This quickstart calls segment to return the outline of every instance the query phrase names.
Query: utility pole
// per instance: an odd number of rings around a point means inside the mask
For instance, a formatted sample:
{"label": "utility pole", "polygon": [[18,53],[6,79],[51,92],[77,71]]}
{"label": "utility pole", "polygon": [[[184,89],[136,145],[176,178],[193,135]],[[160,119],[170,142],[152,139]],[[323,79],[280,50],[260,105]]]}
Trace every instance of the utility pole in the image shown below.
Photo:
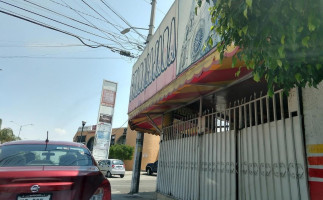
{"label": "utility pole", "polygon": [[130,194],[138,193],[139,192],[139,188],[140,174],[141,168],[142,150],[144,137],[144,133],[140,132],[137,132],[136,145],[135,154],[135,158],[133,166],[133,171],[132,178]]}
{"label": "utility pole", "polygon": [[[137,132],[136,146],[135,153],[135,158],[133,166],[133,171],[132,178],[130,194],[138,193],[139,191],[140,174],[141,168],[142,152],[144,137],[144,133],[140,132]],[[156,0],[152,0],[151,5],[152,5],[151,9],[151,13],[149,29],[149,33],[147,37],[147,44],[151,40],[154,30],[155,13],[156,5]]]}
{"label": "utility pole", "polygon": [[147,43],[149,43],[149,41],[150,41],[154,31],[155,14],[156,6],[156,2],[157,4],[156,0],[152,0],[151,5],[152,5],[151,10],[151,14],[149,28],[149,33],[147,39]]}

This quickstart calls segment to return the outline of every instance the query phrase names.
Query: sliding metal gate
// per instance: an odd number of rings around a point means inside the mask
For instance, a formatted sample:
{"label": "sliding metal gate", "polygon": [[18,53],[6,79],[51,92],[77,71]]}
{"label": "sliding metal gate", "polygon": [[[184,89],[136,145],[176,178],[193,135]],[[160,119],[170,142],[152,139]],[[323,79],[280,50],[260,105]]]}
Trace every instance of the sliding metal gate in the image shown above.
{"label": "sliding metal gate", "polygon": [[254,97],[249,100],[238,101],[228,109],[220,111],[205,111],[202,116],[175,122],[173,126],[163,128],[163,139],[160,147],[159,166],[157,186],[158,192],[180,199],[215,199],[270,200],[274,199],[289,200],[308,200],[307,171],[305,161],[303,136],[301,126],[301,119],[297,92],[292,106],[280,90],[271,98],[266,96],[258,98]]}

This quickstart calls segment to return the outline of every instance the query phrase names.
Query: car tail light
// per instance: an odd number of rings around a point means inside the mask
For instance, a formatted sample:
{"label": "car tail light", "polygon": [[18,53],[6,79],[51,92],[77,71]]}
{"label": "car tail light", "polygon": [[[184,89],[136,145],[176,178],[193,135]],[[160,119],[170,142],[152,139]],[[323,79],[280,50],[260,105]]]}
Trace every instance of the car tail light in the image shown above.
{"label": "car tail light", "polygon": [[115,168],[115,165],[112,165],[112,168]]}
{"label": "car tail light", "polygon": [[125,165],[123,163],[123,168],[125,168]]}
{"label": "car tail light", "polygon": [[95,192],[90,199],[91,200],[111,200],[111,187],[109,181],[105,179],[99,187]]}

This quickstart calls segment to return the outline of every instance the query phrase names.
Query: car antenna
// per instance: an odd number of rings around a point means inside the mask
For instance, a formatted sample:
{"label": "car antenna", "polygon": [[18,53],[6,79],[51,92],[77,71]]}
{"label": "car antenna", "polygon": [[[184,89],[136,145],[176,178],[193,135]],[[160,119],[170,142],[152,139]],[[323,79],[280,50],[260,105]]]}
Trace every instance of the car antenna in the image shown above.
{"label": "car antenna", "polygon": [[49,143],[48,136],[48,130],[47,132],[47,137],[45,141],[47,145],[48,141]]}
{"label": "car antenna", "polygon": [[48,138],[48,130],[47,132],[47,137],[45,141],[46,142],[45,151],[47,150],[47,145],[49,141]]}

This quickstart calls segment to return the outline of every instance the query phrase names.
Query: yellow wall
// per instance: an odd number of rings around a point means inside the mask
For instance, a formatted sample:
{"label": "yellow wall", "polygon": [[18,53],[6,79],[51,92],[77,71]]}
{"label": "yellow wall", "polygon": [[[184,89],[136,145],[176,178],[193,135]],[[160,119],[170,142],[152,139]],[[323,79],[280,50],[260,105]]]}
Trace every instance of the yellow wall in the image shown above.
{"label": "yellow wall", "polygon": [[[158,158],[159,146],[160,136],[158,136],[150,134],[145,133],[144,135],[144,139],[142,157],[141,170],[145,170],[147,163],[151,163],[156,161]],[[128,127],[126,140],[126,144],[135,147],[136,143],[137,132],[132,130]],[[134,159],[127,161],[125,161],[126,170],[131,171],[132,172]]]}
{"label": "yellow wall", "polygon": [[123,135],[124,129],[126,127],[121,127],[123,128],[116,128],[112,129],[112,135],[115,135],[115,139],[114,144],[116,144],[116,143],[121,136]]}
{"label": "yellow wall", "polygon": [[[84,131],[82,132],[82,136],[86,136],[85,141],[85,145],[87,144],[89,139],[95,136],[95,132],[94,130],[92,131]],[[81,132],[77,132],[74,136],[73,138],[73,142],[79,142],[75,140],[77,140],[77,136],[81,136]]]}

